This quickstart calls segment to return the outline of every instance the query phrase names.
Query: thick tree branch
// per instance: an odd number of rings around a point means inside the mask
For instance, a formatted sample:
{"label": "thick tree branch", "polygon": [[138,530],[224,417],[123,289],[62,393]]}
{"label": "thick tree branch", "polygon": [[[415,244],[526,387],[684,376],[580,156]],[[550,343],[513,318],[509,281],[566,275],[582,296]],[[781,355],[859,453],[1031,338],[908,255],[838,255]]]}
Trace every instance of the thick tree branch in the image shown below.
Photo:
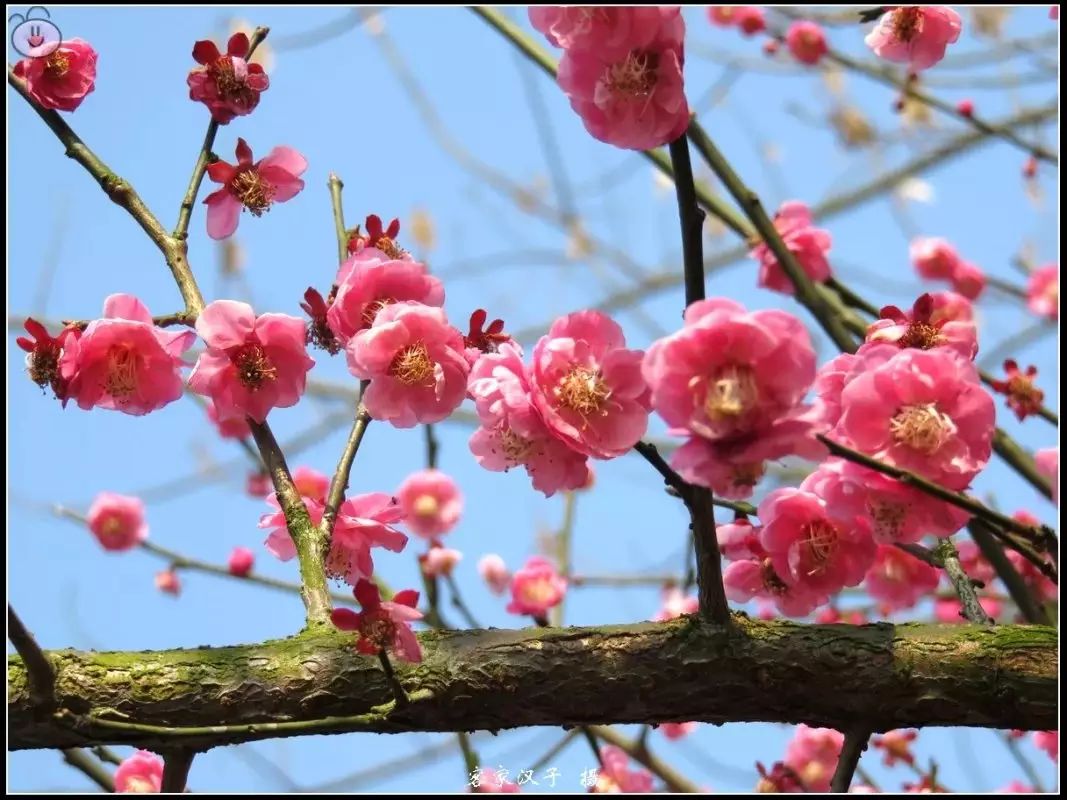
{"label": "thick tree branch", "polygon": [[682,721],[776,721],[848,729],[861,725],[875,731],[932,725],[1047,730],[1057,725],[1058,655],[1056,629],[1039,626],[902,625],[828,626],[756,621],[736,614],[731,626],[704,625],[689,617],[671,622],[586,628],[421,633],[425,659],[417,666],[397,665],[397,675],[413,702],[404,709],[388,709],[393,694],[376,658],[357,655],[345,634],[324,629],[259,645],[134,653],[50,652],[57,671],[57,697],[68,718],[42,715],[32,699],[22,658],[9,657],[9,749],[60,748],[106,743],[133,744],[160,751],[176,745],[198,748],[280,736],[359,730],[388,732],[497,730],[534,725],[574,725]]}

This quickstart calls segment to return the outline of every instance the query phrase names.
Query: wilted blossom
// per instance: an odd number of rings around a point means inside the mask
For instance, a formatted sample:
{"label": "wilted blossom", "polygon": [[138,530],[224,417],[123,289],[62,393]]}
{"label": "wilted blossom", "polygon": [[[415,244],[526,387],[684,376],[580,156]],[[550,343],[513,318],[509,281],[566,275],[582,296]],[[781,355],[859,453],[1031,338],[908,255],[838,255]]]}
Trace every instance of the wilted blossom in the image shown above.
{"label": "wilted blossom", "polygon": [[157,793],[161,792],[164,764],[163,759],[148,750],[137,750],[134,754],[123,760],[119,765],[114,774],[115,791],[119,793]]}
{"label": "wilted blossom", "polygon": [[56,398],[62,401],[65,407],[67,397],[67,385],[60,373],[60,361],[65,341],[70,337],[78,338],[81,332],[75,328],[64,328],[56,337],[52,337],[41,323],[29,316],[23,325],[30,337],[16,336],[16,343],[26,354],[26,364],[27,372],[31,380],[42,388],[50,385]]}
{"label": "wilted blossom", "polygon": [[207,233],[213,240],[226,239],[236,231],[242,209],[248,210],[258,218],[275,203],[288,201],[304,188],[304,182],[299,176],[308,168],[307,159],[293,148],[286,146],[275,147],[266,157],[254,163],[252,151],[243,138],[239,138],[236,147],[236,165],[220,160],[207,165],[207,176],[222,187],[208,195],[203,202],[207,205]]}
{"label": "wilted blossom", "polygon": [[962,27],[961,17],[952,8],[943,6],[894,6],[879,18],[874,29],[866,36],[865,43],[879,56],[889,61],[907,64],[909,70],[916,72],[929,68],[943,59],[947,45],[958,41]]}
{"label": "wilted blossom", "polygon": [[105,549],[111,551],[124,551],[135,547],[147,538],[148,532],[143,501],[136,497],[125,496],[109,492],[102,492],[97,495],[88,511],[87,518],[89,529]]}
{"label": "wilted blossom", "polygon": [[187,78],[191,99],[206,104],[214,121],[220,124],[227,124],[236,117],[250,114],[258,104],[261,93],[269,87],[269,79],[260,64],[246,62],[251,43],[245,33],[235,33],[228,41],[226,54],[221,54],[213,41],[201,40],[195,43],[192,53],[199,66],[192,69]]}
{"label": "wilted blossom", "polygon": [[30,50],[31,57],[18,61],[13,68],[14,76],[24,79],[28,93],[43,108],[64,111],[74,111],[95,87],[96,67],[98,54],[89,43],[77,38],[62,41],[56,47],[54,41],[42,44]]}
{"label": "wilted blossom", "polygon": [[[822,282],[831,277],[831,268],[827,256],[832,244],[831,235],[825,230],[814,227],[811,212],[807,205],[799,201],[788,201],[781,205],[774,217],[774,225],[786,247],[810,279],[815,282]],[[758,286],[791,295],[795,292],[795,287],[781,266],[775,254],[765,242],[761,242],[748,254],[760,263]]]}
{"label": "wilted blossom", "polygon": [[335,608],[331,614],[331,620],[337,629],[358,632],[357,650],[362,653],[375,655],[385,649],[401,660],[418,664],[422,659],[421,647],[411,628],[412,622],[422,619],[423,615],[417,608],[419,593],[414,590],[404,590],[396,594],[391,601],[382,601],[378,586],[369,580],[359,580],[354,587],[354,595],[361,605],[361,612],[355,612],[347,608]]}

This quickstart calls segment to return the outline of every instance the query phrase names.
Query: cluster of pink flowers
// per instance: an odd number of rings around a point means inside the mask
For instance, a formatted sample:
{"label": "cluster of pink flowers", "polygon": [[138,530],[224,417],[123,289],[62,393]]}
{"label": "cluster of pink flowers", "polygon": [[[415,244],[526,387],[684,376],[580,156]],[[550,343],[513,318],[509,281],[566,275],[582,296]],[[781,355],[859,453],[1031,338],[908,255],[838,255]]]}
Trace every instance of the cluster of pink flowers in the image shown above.
{"label": "cluster of pink flowers", "polygon": [[[827,258],[832,242],[829,232],[814,227],[809,207],[800,201],[788,201],[779,208],[774,219],[775,227],[789,251],[812,281],[823,282],[831,277],[831,269]],[[781,266],[771,248],[762,241],[749,254],[760,263],[758,284],[762,287],[790,295],[795,291],[793,284]]]}
{"label": "cluster of pink flowers", "polygon": [[683,135],[690,119],[683,83],[685,25],[679,7],[580,7],[530,6],[530,21],[553,45],[564,48],[558,71],[558,82],[589,133],[597,139],[622,148],[642,150],[659,147]]}
{"label": "cluster of pink flowers", "polygon": [[523,465],[536,488],[550,497],[555,491],[583,489],[589,481],[588,457],[610,459],[628,452],[645,432],[648,421],[648,390],[640,371],[642,352],[626,349],[622,329],[604,314],[586,310],[558,319],[534,347],[532,368],[523,364],[521,348],[514,344],[500,344],[494,352],[481,354],[471,369],[468,391],[475,402],[481,426],[470,439],[470,449],[482,466],[496,472]]}
{"label": "cluster of pink flowers", "polygon": [[892,62],[907,64],[910,71],[915,72],[927,69],[943,59],[948,45],[957,41],[961,33],[962,23],[959,14],[949,7],[939,6],[892,6],[879,18],[875,28],[865,37],[865,42],[878,56]]}
{"label": "cluster of pink flowers", "polygon": [[813,409],[801,403],[815,376],[815,356],[806,329],[796,317],[778,310],[749,312],[733,301],[720,298],[695,302],[686,309],[683,329],[651,344],[641,368],[651,391],[651,404],[674,431],[690,437],[673,455],[671,465],[689,482],[712,488],[719,495],[735,499],[747,498],[763,474],[766,461],[792,454],[819,456],[822,448],[813,439]]}
{"label": "cluster of pink flowers", "polygon": [[912,241],[909,250],[911,260],[919,275],[928,280],[945,280],[951,284],[953,291],[971,300],[976,300],[984,289],[987,281],[983,271],[976,265],[963,259],[952,245],[947,240],[931,237],[921,237]]}

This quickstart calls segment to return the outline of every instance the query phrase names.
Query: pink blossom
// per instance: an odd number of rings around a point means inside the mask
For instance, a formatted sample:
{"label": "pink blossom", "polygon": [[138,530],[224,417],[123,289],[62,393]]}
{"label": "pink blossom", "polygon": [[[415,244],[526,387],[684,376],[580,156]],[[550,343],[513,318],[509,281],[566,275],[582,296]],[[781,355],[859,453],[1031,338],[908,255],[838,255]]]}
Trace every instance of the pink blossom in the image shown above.
{"label": "pink blossom", "polygon": [[178,368],[184,365],[181,355],[194,341],[196,335],[191,331],[172,333],[155,326],[148,310],[135,296],[115,293],[105,300],[102,319],[91,321],[80,337],[69,336],[65,339],[59,366],[61,379],[67,383],[67,395],[87,410],[95,406],[140,416],[167,405],[182,396],[182,382]]}
{"label": "pink blossom", "polygon": [[349,370],[358,378],[372,380],[362,400],[372,418],[387,421],[399,428],[408,428],[420,423],[438,422],[449,416],[460,404],[465,397],[469,367],[464,355],[462,334],[448,324],[445,313],[440,309],[413,302],[402,302],[385,306],[375,317],[372,327],[350,340],[346,349]]}
{"label": "pink blossom", "polygon": [[821,26],[814,22],[808,21],[794,21],[786,32],[786,43],[791,53],[799,62],[809,65],[816,65],[828,51],[825,34]]}
{"label": "pink blossom", "polygon": [[927,69],[943,59],[947,45],[958,40],[962,26],[961,18],[952,8],[943,6],[898,6],[889,10],[880,17],[874,29],[863,40],[878,56],[892,62],[907,64],[910,71],[916,72]]}
{"label": "pink blossom", "polygon": [[65,408],[67,398],[67,383],[61,376],[59,367],[65,340],[70,337],[78,338],[82,333],[79,329],[71,327],[64,328],[55,338],[50,335],[44,325],[29,316],[24,323],[24,327],[30,337],[16,336],[16,343],[26,354],[26,364],[27,372],[31,380],[43,389],[46,385],[51,387],[56,398],[62,401]]}
{"label": "pink blossom", "polygon": [[207,414],[210,420],[215,426],[220,436],[227,439],[244,439],[251,436],[251,430],[244,416],[237,416],[225,419],[219,419],[219,413],[213,401],[207,405]]}
{"label": "pink blossom", "polygon": [[956,250],[947,240],[933,237],[920,237],[913,240],[909,247],[909,254],[915,268],[920,276],[929,280],[950,280],[960,262],[961,258]]}
{"label": "pink blossom", "polygon": [[743,603],[756,599],[761,602],[760,617],[764,619],[774,618],[774,613],[764,614],[769,610],[764,603],[771,603],[783,615],[797,618],[806,616],[828,599],[826,594],[820,594],[803,584],[789,585],[779,576],[770,557],[764,556],[732,562],[723,570],[723,581],[727,598],[734,602]]}
{"label": "pink blossom", "polygon": [[214,121],[220,124],[227,124],[237,116],[249,115],[258,105],[261,93],[269,87],[269,79],[261,65],[247,62],[250,46],[248,35],[238,32],[228,40],[226,55],[221,54],[213,41],[201,40],[195,43],[192,54],[199,66],[192,69],[187,78],[191,99],[206,104]]}
{"label": "pink blossom", "polygon": [[333,609],[331,617],[334,626],[341,630],[358,632],[357,650],[361,653],[375,655],[385,649],[401,660],[418,664],[422,659],[421,647],[411,628],[411,622],[423,619],[423,614],[416,608],[420,594],[414,590],[404,590],[396,594],[391,601],[382,601],[378,586],[370,581],[361,579],[355,584],[354,595],[363,609],[358,613],[346,608]]}
{"label": "pink blossom", "polygon": [[668,586],[663,589],[662,596],[662,606],[659,612],[653,617],[653,621],[666,621],[678,618],[683,615],[694,614],[698,611],[699,605],[698,599],[694,596],[688,595],[676,586]]}
{"label": "pink blossom", "polygon": [[116,770],[114,776],[115,791],[119,793],[157,793],[161,792],[164,764],[162,758],[149,751],[143,750],[137,750],[134,754],[123,760]]}
{"label": "pink blossom", "polygon": [[874,563],[866,574],[865,583],[868,592],[872,598],[885,604],[888,611],[897,611],[913,607],[925,596],[936,591],[940,576],[939,570],[894,546],[882,544],[878,548]]}
{"label": "pink blossom", "polygon": [[156,574],[155,579],[155,585],[158,590],[172,595],[176,597],[180,595],[181,587],[181,583],[178,574],[174,569],[169,568]]}
{"label": "pink blossom", "polygon": [[669,741],[676,741],[689,735],[695,731],[698,726],[698,722],[684,722],[680,723],[663,723],[657,727]]}
{"label": "pink blossom", "polygon": [[874,747],[884,751],[883,764],[888,767],[892,767],[899,762],[911,765],[915,760],[911,750],[912,743],[917,739],[918,732],[914,730],[893,730],[873,738]]}
{"label": "pink blossom", "polygon": [[985,274],[977,265],[961,259],[956,266],[954,271],[950,277],[950,281],[955,292],[971,300],[976,300],[984,290],[987,280]]}
{"label": "pink blossom", "polygon": [[804,724],[799,724],[786,750],[784,763],[794,769],[808,791],[821,792],[829,792],[830,782],[844,743],[844,735],[837,731],[827,728],[812,728]]}
{"label": "pink blossom", "polygon": [[411,531],[427,540],[449,533],[458,522],[463,508],[463,498],[458,486],[450,476],[436,469],[428,469],[411,474],[405,479],[396,492],[396,497],[405,516],[405,523]]}
{"label": "pink blossom", "polygon": [[567,589],[567,580],[558,573],[555,566],[548,559],[538,556],[529,558],[524,566],[511,577],[511,587],[512,599],[505,610],[514,614],[527,614],[537,617],[544,617],[547,611],[558,604],[562,600]]}
{"label": "pink blossom", "polygon": [[439,279],[427,273],[425,264],[409,259],[387,259],[376,249],[366,248],[349,257],[340,267],[336,279],[337,293],[326,314],[327,324],[337,338],[346,343],[355,335],[370,328],[381,309],[397,302],[410,301],[429,306],[443,306],[445,294],[443,286]]}
{"label": "pink blossom", "polygon": [[534,404],[551,432],[573,450],[597,458],[614,458],[628,452],[646,431],[648,420],[648,389],[641,373],[642,351],[626,349],[623,329],[606,315],[597,311],[581,311],[557,319],[534,348],[531,392]]}
{"label": "pink blossom", "polygon": [[616,746],[601,746],[600,753],[602,766],[598,773],[597,782],[591,791],[595,793],[650,793],[652,789],[652,774],[645,769],[629,769],[629,758],[625,752]]}
{"label": "pink blossom", "polygon": [[1030,274],[1027,284],[1027,293],[1028,307],[1033,313],[1054,320],[1058,320],[1059,288],[1058,274],[1059,270],[1058,263],[1052,263],[1036,269]]}
{"label": "pink blossom", "polygon": [[474,400],[481,425],[470,438],[469,447],[481,466],[492,471],[504,471],[520,465],[525,467],[535,489],[550,497],[559,490],[575,490],[583,487],[588,477],[587,456],[573,451],[549,431],[531,396],[531,379],[527,368],[522,361],[522,351],[516,343],[503,343],[496,353],[483,354],[474,364],[469,377],[468,392]]}
{"label": "pink blossom", "polygon": [[240,577],[246,577],[251,571],[253,567],[255,558],[253,553],[250,549],[239,546],[233,549],[228,560],[228,569],[230,574]]}
{"label": "pink blossom", "polygon": [[903,469],[916,472],[951,489],[964,489],[989,460],[995,413],[993,401],[980,385],[973,365],[950,353],[909,349],[900,351],[883,364],[864,371],[843,388],[841,398],[842,415],[831,436],[875,458]]}
{"label": "pink blossom", "polygon": [[1049,482],[1051,486],[1053,502],[1058,505],[1058,447],[1039,450],[1035,453],[1034,458],[1037,469]]}
{"label": "pink blossom", "polygon": [[1032,738],[1034,745],[1046,752],[1052,760],[1058,761],[1058,731],[1038,731],[1033,733]]}
{"label": "pink blossom", "polygon": [[320,503],[325,503],[330,484],[330,478],[325,474],[306,466],[301,466],[292,472],[293,483],[302,497],[318,501]]}
{"label": "pink blossom", "polygon": [[[902,349],[911,348],[926,350],[937,348],[947,348],[969,360],[973,360],[978,351],[977,328],[972,319],[958,320],[939,314],[939,298],[927,292],[916,300],[910,312],[904,312],[895,306],[886,306],[880,310],[880,318],[868,327],[865,342],[889,342]],[[942,308],[945,301],[940,301]]]}
{"label": "pink blossom", "polygon": [[40,51],[41,55],[20,60],[13,68],[14,75],[25,81],[27,90],[35,102],[44,108],[65,111],[74,111],[95,87],[96,67],[98,54],[89,43],[77,38],[62,41],[45,55],[44,50],[53,48],[54,42],[41,45],[30,52]]}
{"label": "pink blossom", "polygon": [[950,536],[966,524],[971,515],[965,511],[887,476],[856,464],[839,459],[829,459],[823,463],[801,483],[801,488],[814,493],[829,505],[844,514],[865,518],[876,542],[886,544],[919,542],[925,535]]}
{"label": "pink blossom", "polygon": [[679,7],[663,6],[631,7],[581,6],[529,6],[529,16],[532,26],[544,35],[552,45],[571,51],[594,51],[608,57],[624,56],[632,50],[650,46],[657,37],[658,29],[666,22],[680,18]]}
{"label": "pink blossom", "polygon": [[589,133],[599,140],[622,148],[640,150],[651,149],[675,140],[685,132],[689,122],[689,111],[684,91],[682,69],[684,60],[683,45],[685,26],[678,7],[648,7],[643,9],[611,9],[621,15],[629,14],[643,17],[653,14],[659,17],[634,28],[633,35],[616,47],[608,43],[587,49],[575,48],[565,50],[559,65],[558,82]]}
{"label": "pink blossom", "polygon": [[734,11],[734,17],[737,26],[745,36],[751,36],[766,30],[765,14],[763,8],[756,6],[739,6]]}
{"label": "pink blossom", "polygon": [[462,558],[462,553],[457,550],[446,548],[434,542],[426,553],[419,556],[419,561],[423,574],[429,577],[447,576],[451,574],[455,566]]}
{"label": "pink blossom", "polygon": [[723,557],[732,561],[743,560],[759,556],[763,552],[759,540],[760,529],[753,525],[746,516],[731,523],[720,524],[716,528],[716,536],[720,552]]}
{"label": "pink blossom", "polygon": [[479,574],[494,594],[500,595],[506,591],[511,581],[511,576],[503,559],[498,554],[487,554],[480,559],[477,566]]}
{"label": "pink blossom", "polygon": [[[781,205],[775,216],[774,224],[787,248],[811,280],[822,283],[831,277],[831,269],[827,257],[832,245],[831,235],[827,231],[814,227],[811,212],[807,205],[799,201],[788,201]],[[748,255],[760,262],[758,286],[791,295],[795,292],[795,287],[780,265],[774,253],[765,242],[760,242]]]}
{"label": "pink blossom", "polygon": [[848,515],[830,507],[818,496],[802,489],[782,488],[772,492],[760,503],[758,516],[763,524],[759,542],[766,551],[777,574],[787,585],[806,587],[812,594],[827,595],[860,583],[874,559],[875,545],[866,520],[861,517]]}
{"label": "pink blossom", "polygon": [[97,495],[89,509],[87,518],[89,529],[105,549],[111,551],[123,551],[131,549],[147,539],[149,529],[145,519],[144,503],[137,497],[125,496],[109,492],[102,492]]}
{"label": "pink blossom", "polygon": [[216,410],[223,419],[250,417],[262,424],[271,409],[293,407],[303,394],[306,384],[306,373],[316,363],[306,353],[306,324],[296,317],[274,313],[263,314],[257,317],[249,304],[228,300],[211,302],[201,313],[196,322],[196,329],[208,347],[199,357],[188,381],[190,390],[212,398]]}
{"label": "pink blossom", "polygon": [[[934,617],[937,621],[949,624],[966,622],[962,610],[962,605],[957,597],[943,597],[936,600],[934,606]],[[994,598],[979,595],[978,599],[980,605],[989,617],[995,619],[999,617],[1002,611],[1002,604]]]}
{"label": "pink blossom", "polygon": [[304,181],[298,177],[308,168],[307,160],[299,152],[287,146],[276,147],[263,159],[254,163],[251,149],[243,138],[239,138],[236,147],[237,164],[231,164],[220,160],[207,165],[207,173],[212,181],[222,184],[221,188],[208,195],[203,202],[207,205],[207,233],[213,240],[225,239],[232,235],[237,228],[242,207],[258,218],[275,203],[288,201],[304,188]]}

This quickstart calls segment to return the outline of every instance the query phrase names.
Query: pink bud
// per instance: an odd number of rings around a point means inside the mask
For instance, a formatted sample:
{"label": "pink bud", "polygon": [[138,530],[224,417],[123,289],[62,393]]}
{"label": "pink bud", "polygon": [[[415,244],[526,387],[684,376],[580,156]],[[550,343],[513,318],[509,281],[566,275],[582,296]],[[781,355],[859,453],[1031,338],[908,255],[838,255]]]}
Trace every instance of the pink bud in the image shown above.
{"label": "pink bud", "polygon": [[261,499],[265,497],[273,491],[272,483],[269,475],[257,472],[252,472],[248,474],[246,481],[246,491],[250,496]]}
{"label": "pink bud", "polygon": [[425,575],[433,577],[450,575],[454,567],[462,558],[462,553],[456,550],[439,546],[432,546],[428,552],[419,557],[420,564]]}
{"label": "pink bud", "polygon": [[230,555],[228,562],[229,573],[238,577],[245,577],[251,572],[254,562],[254,554],[250,549],[239,546],[234,548]]}
{"label": "pink bud", "polygon": [[478,572],[494,594],[500,595],[506,591],[510,582],[510,574],[503,559],[498,554],[487,554],[480,559],[477,566]]}
{"label": "pink bud", "polygon": [[161,591],[176,596],[180,596],[181,586],[179,576],[175,570],[169,568],[156,574],[155,579],[156,588]]}
{"label": "pink bud", "polygon": [[962,115],[969,118],[969,117],[973,116],[974,110],[974,103],[969,99],[965,99],[957,102],[957,111]]}

